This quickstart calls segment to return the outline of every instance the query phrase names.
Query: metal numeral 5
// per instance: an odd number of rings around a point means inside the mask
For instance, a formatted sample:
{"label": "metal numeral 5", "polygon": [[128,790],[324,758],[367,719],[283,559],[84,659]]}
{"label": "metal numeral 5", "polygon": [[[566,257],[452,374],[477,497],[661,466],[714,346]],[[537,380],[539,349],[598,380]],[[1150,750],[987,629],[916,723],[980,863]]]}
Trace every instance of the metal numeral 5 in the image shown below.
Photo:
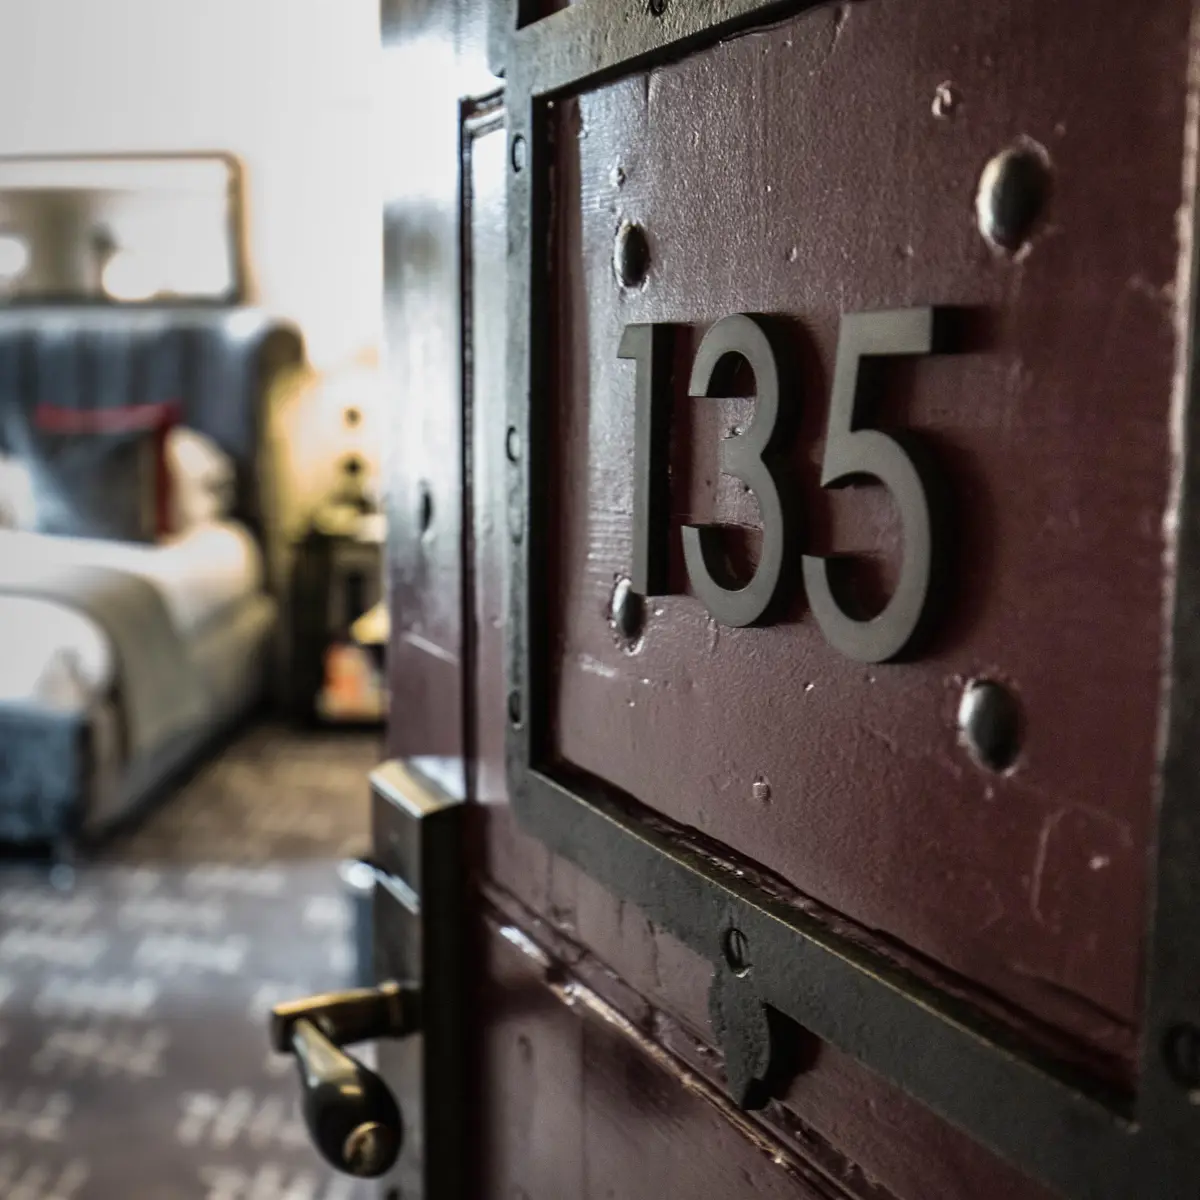
{"label": "metal numeral 5", "polygon": [[856,414],[863,391],[863,359],[878,356],[924,355],[933,352],[935,312],[931,307],[844,316],[841,321],[821,480],[822,488],[839,487],[864,476],[876,478],[887,487],[901,516],[904,548],[900,579],[884,611],[864,622],[846,615],[835,598],[829,582],[829,559],[804,555],[803,577],[809,605],[828,642],[848,657],[862,662],[881,662],[897,657],[910,643],[922,622],[929,601],[934,553],[933,525],[926,484],[911,455],[912,444],[907,449],[895,438],[874,429],[855,429]]}
{"label": "metal numeral 5", "polygon": [[[812,612],[829,644],[855,660],[875,663],[896,657],[909,646],[928,612],[936,551],[929,493],[932,482],[930,467],[918,468],[914,444],[876,430],[856,428],[856,418],[867,380],[862,361],[870,357],[933,354],[936,310],[929,307],[844,316],[841,322],[821,485],[838,488],[856,478],[873,477],[889,489],[903,521],[904,556],[899,582],[885,610],[869,620],[856,620],[840,607],[829,582],[829,559],[803,556],[803,578]],[[741,356],[755,373],[757,410],[749,429],[720,445],[720,470],[739,479],[754,491],[762,517],[763,545],[757,569],[748,584],[733,587],[721,566],[719,526],[683,527],[684,557],[692,587],[715,620],[734,627],[761,621],[781,592],[792,534],[781,496],[781,482],[767,458],[777,438],[788,397],[781,383],[778,358],[761,321],[739,313],[714,323],[700,343],[691,372],[688,395],[698,399],[710,395],[717,369],[732,356]],[[667,456],[670,418],[669,325],[630,325],[624,332],[618,357],[637,361],[633,588],[646,596],[667,593],[668,503]]]}

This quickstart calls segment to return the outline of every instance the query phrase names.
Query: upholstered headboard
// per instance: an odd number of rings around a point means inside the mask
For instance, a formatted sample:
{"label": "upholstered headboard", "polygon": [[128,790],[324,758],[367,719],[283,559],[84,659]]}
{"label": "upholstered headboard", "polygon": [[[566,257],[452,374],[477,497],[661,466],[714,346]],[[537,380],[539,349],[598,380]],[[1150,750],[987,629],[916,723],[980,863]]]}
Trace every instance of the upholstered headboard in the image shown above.
{"label": "upholstered headboard", "polygon": [[169,401],[179,406],[185,423],[211,437],[234,459],[238,470],[238,517],[262,535],[264,518],[259,456],[263,438],[266,396],[276,372],[303,361],[303,343],[297,329],[254,309],[25,307],[0,311],[0,406],[49,404],[75,408],[104,408]]}

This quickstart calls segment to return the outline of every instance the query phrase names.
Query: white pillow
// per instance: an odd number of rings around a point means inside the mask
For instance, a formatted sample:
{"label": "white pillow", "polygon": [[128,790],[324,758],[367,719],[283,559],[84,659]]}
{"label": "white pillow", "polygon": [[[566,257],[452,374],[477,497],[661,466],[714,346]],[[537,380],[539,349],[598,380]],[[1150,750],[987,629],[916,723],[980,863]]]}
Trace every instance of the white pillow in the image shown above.
{"label": "white pillow", "polygon": [[35,500],[32,476],[27,466],[19,460],[0,455],[0,529],[35,529]]}
{"label": "white pillow", "polygon": [[227,519],[234,507],[236,472],[232,459],[209,437],[190,428],[179,426],[169,432],[165,449],[167,465],[171,478],[171,528],[177,533],[185,532],[199,525]]}

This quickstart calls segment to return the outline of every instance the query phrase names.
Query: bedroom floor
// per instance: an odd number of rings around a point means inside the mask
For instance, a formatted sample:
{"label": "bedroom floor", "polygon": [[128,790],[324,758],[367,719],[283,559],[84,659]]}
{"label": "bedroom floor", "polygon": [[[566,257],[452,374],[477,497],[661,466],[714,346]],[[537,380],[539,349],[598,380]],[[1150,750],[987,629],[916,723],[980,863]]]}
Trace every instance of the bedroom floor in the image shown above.
{"label": "bedroom floor", "polygon": [[298,1089],[291,1061],[267,1053],[265,1013],[275,1001],[350,983],[354,972],[351,909],[336,872],[339,859],[365,849],[368,839],[368,773],[382,757],[377,737],[359,734],[300,734],[274,725],[255,726],[199,771],[136,829],[116,839],[79,871],[74,891],[60,894],[48,885],[45,868],[11,865],[0,872],[0,1199],[9,1200],[360,1200],[373,1192],[327,1170],[311,1148],[298,1109]]}

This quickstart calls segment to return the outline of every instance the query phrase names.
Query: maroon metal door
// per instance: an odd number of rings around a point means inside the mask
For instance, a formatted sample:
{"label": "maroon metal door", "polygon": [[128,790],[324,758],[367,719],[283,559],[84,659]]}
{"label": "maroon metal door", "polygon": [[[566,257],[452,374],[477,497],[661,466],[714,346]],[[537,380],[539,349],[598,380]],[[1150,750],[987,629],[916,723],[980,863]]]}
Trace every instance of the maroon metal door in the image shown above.
{"label": "maroon metal door", "polygon": [[[1190,422],[1195,144],[1194,20],[1189,0],[1047,6],[1035,0],[859,0],[855,4],[588,0],[570,6],[385,0],[387,332],[393,404],[391,754],[467,805],[472,1001],[466,1039],[472,1195],[520,1200],[740,1197],[1195,1197],[1200,1084],[1200,834],[1190,813],[1196,758]],[[401,1053],[383,1068],[405,1096],[419,1067]],[[412,1156],[395,1186],[420,1194]]]}

